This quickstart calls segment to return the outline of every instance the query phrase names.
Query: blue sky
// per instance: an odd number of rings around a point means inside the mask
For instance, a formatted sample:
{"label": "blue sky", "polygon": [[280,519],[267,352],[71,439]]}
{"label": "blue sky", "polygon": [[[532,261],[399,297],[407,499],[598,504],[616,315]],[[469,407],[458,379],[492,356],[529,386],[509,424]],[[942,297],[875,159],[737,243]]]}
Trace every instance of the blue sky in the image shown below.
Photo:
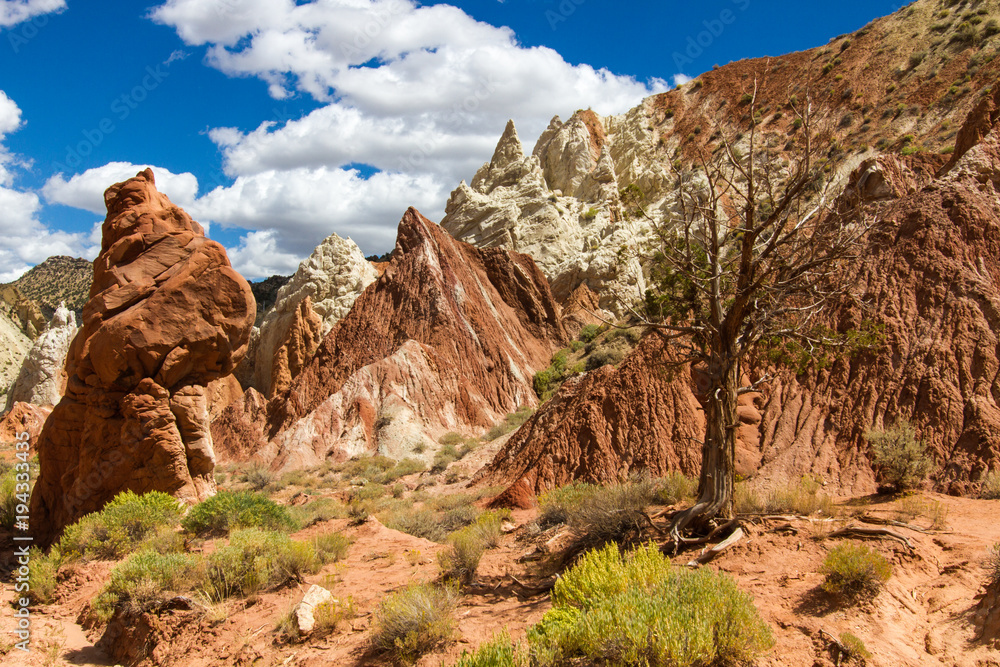
{"label": "blue sky", "polygon": [[367,254],[390,250],[397,221],[408,204],[440,219],[449,191],[489,158],[507,118],[513,118],[528,149],[553,115],[567,117],[578,108],[592,107],[600,113],[620,113],[675,82],[676,75],[694,76],[717,63],[814,47],[900,7],[894,2],[805,3],[756,0],[706,0],[696,3],[589,0],[485,0],[439,5],[398,0],[169,0],[150,2],[118,0],[0,0],[0,280],[9,280],[52,253],[94,256],[99,240],[94,224],[103,218],[102,189],[152,164],[161,188],[227,246],[235,266],[250,278],[289,272],[329,232],[352,237]]}

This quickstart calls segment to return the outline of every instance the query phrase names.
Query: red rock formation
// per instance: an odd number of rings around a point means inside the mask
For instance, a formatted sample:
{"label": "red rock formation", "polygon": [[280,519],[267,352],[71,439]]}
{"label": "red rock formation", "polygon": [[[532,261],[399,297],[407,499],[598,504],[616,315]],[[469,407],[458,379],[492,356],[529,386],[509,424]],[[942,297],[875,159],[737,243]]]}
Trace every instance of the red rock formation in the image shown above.
{"label": "red rock formation", "polygon": [[267,422],[267,400],[252,387],[247,389],[241,400],[228,406],[212,421],[211,428],[213,443],[217,459],[220,463],[241,462],[249,460],[264,442]]}
{"label": "red rock formation", "polygon": [[977,631],[977,639],[995,648],[1000,648],[1000,581],[994,580],[987,584],[985,594],[979,599],[974,616],[974,620]]}
{"label": "red rock formation", "polygon": [[358,298],[349,314],[335,326],[284,398],[273,402],[269,436],[273,440],[260,457],[281,468],[312,464],[331,454],[341,457],[375,449],[396,456],[410,455],[417,445],[431,443],[446,431],[485,429],[519,406],[537,403],[531,384],[534,371],[547,365],[552,352],[566,342],[558,308],[545,279],[528,256],[495,249],[480,250],[456,240],[411,208],[401,220],[392,260],[379,279]]}
{"label": "red rock formation", "polygon": [[77,518],[98,509],[122,490],[167,492],[187,501],[196,501],[214,493],[212,446],[204,386],[230,373],[244,355],[256,308],[248,283],[231,268],[223,246],[204,237],[203,228],[155,188],[153,173],[148,169],[128,181],[111,186],[105,193],[108,214],[103,226],[102,251],[94,263],[94,278],[83,314],[83,325],[72,344],[67,361],[68,384],[66,394],[50,416],[39,438],[40,475],[31,497],[31,525],[37,542],[46,543]]}
{"label": "red rock formation", "polygon": [[270,377],[271,383],[269,396],[281,395],[288,390],[294,378],[298,376],[320,344],[321,340],[322,321],[312,308],[311,300],[308,296],[298,304],[289,327],[274,353]]}
{"label": "red rock formation", "polygon": [[966,120],[956,136],[955,146],[950,159],[941,170],[940,175],[948,173],[968,151],[982,141],[993,129],[1000,117],[1000,89],[994,84],[991,95],[984,96],[969,113]]}
{"label": "red rock formation", "polygon": [[576,337],[584,326],[590,324],[600,325],[605,321],[613,321],[614,316],[600,308],[600,298],[585,283],[581,283],[571,294],[563,305],[563,313],[562,322],[569,336]]}
{"label": "red rock formation", "polygon": [[12,443],[16,441],[18,435],[25,432],[29,433],[29,441],[33,450],[44,424],[53,409],[45,406],[39,406],[23,402],[15,402],[0,422],[0,443]]}
{"label": "red rock formation", "polygon": [[[530,489],[534,495],[575,480],[604,483],[625,479],[633,472],[647,470],[656,477],[677,470],[694,476],[700,470],[704,417],[696,396],[690,372],[685,368],[668,370],[663,366],[668,354],[660,337],[653,335],[645,338],[619,367],[605,366],[567,381],[553,399],[532,416],[505,444],[492,461],[476,478],[493,484],[512,484]],[[747,447],[741,442],[737,455],[738,471],[745,475],[755,470],[760,460],[752,426],[761,419],[749,399],[741,403],[740,414],[747,420],[751,442]],[[521,498],[525,493],[512,487],[507,496]]]}
{"label": "red rock formation", "polygon": [[[846,268],[852,303],[828,314],[830,323],[842,331],[858,327],[866,320],[883,328],[883,344],[837,361],[829,369],[799,374],[786,370],[762,390],[755,406],[741,406],[744,464],[760,463],[756,474],[764,480],[780,480],[811,472],[842,491],[862,494],[876,489],[864,434],[867,429],[889,426],[901,417],[912,420],[937,462],[936,487],[956,493],[969,492],[985,470],[1000,468],[1000,202],[1000,127],[995,126],[941,178],[931,180],[927,167],[887,157],[861,165],[838,204],[869,220],[876,217],[886,223],[871,235],[859,261]],[[616,370],[605,368],[568,384],[512,437],[480,477],[505,484],[526,481],[536,492],[576,479],[609,481],[636,467],[697,473],[700,462],[697,449],[686,439],[702,437],[694,405],[681,388],[657,379],[663,355],[647,340]],[[970,117],[970,126],[980,127],[982,118]]]}
{"label": "red rock formation", "polygon": [[245,394],[235,375],[227,375],[207,384],[205,394],[209,412],[209,418],[212,422],[221,415],[227,407],[241,401]]}

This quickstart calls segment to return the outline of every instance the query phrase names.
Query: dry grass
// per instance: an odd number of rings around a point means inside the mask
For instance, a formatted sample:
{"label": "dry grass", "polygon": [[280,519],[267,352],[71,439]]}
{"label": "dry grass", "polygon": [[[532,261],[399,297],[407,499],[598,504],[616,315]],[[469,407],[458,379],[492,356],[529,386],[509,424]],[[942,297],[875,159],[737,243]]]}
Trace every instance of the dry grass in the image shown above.
{"label": "dry grass", "polygon": [[438,586],[430,584],[416,584],[386,597],[374,611],[372,643],[376,650],[387,653],[401,660],[412,661],[434,648],[450,640],[454,634],[453,612],[457,604],[459,595],[455,589],[449,586]]}
{"label": "dry grass", "polygon": [[766,492],[761,492],[748,483],[740,483],[736,485],[734,501],[736,512],[740,514],[766,514],[789,513],[807,516],[820,513],[825,516],[835,516],[837,512],[831,497],[822,492],[822,485],[816,478],[806,475],[797,480],[791,481],[780,487]]}

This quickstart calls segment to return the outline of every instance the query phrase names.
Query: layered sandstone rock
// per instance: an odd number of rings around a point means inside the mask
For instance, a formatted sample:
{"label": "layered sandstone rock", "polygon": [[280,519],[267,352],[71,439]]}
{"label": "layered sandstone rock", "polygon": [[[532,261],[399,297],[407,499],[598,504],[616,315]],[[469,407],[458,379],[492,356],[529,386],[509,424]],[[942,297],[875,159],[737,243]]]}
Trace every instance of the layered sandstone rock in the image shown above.
{"label": "layered sandstone rock", "polygon": [[977,639],[986,643],[996,648],[1000,648],[1000,581],[992,581],[987,584],[985,594],[979,599],[974,616],[974,620],[977,631]]}
{"label": "layered sandstone rock", "polygon": [[601,308],[599,296],[592,291],[586,284],[580,284],[563,304],[563,324],[569,336],[574,339],[585,325],[600,325],[607,322],[613,322],[615,318],[613,314]]}
{"label": "layered sandstone rock", "polygon": [[636,244],[644,235],[644,224],[623,215],[616,171],[601,119],[591,112],[580,112],[564,123],[556,117],[538,141],[531,157],[525,154],[513,123],[509,122],[490,162],[479,169],[469,186],[463,181],[450,196],[441,225],[458,239],[480,247],[504,248],[531,255],[549,280],[556,298],[563,303],[579,285],[584,284],[600,295],[602,308],[618,308],[617,291],[634,297],[640,295],[644,284],[637,262],[622,260],[617,253],[624,246]]}
{"label": "layered sandstone rock", "polygon": [[520,406],[537,403],[531,384],[534,371],[546,366],[552,353],[566,342],[559,311],[543,275],[528,256],[501,250],[481,250],[457,241],[411,208],[402,218],[392,259],[379,279],[361,294],[349,314],[335,326],[282,401],[271,401],[269,443],[257,455],[278,469],[312,465],[329,457],[342,458],[363,452],[432,458],[438,436],[450,431],[480,432]]}
{"label": "layered sandstone rock", "polygon": [[0,285],[0,310],[12,320],[29,339],[34,340],[46,326],[47,321],[38,304],[23,295],[21,291],[13,284]]}
{"label": "layered sandstone rock", "polygon": [[267,400],[258,392],[250,386],[244,393],[242,399],[231,404],[221,411],[219,415],[212,420],[211,429],[216,456],[220,463],[243,462],[248,460],[256,454],[266,440],[267,426]]}
{"label": "layered sandstone rock", "polygon": [[11,444],[18,440],[24,441],[23,435],[20,439],[18,436],[24,433],[28,434],[28,442],[33,448],[45,422],[52,411],[52,407],[34,405],[29,403],[15,402],[0,421],[0,443]]}
{"label": "layered sandstone rock", "polygon": [[77,331],[76,316],[61,304],[56,310],[48,326],[35,341],[22,363],[20,370],[8,396],[7,409],[15,402],[23,402],[38,405],[52,406],[58,403],[65,390],[66,383],[65,364],[70,345]]}
{"label": "layered sandstone rock", "polygon": [[[830,489],[859,495],[876,489],[864,434],[868,429],[888,427],[903,417],[913,422],[935,458],[934,483],[941,489],[957,493],[970,492],[985,470],[1000,468],[1000,177],[1000,129],[995,124],[943,177],[934,179],[935,164],[885,156],[858,166],[835,209],[863,221],[880,220],[859,258],[844,269],[850,296],[842,306],[827,312],[828,324],[841,331],[869,326],[881,330],[882,340],[872,347],[838,359],[829,368],[801,373],[782,368],[751,405],[742,404],[740,437],[746,463],[755,464],[757,478],[773,482],[812,472],[829,483]],[[674,468],[694,474],[699,464],[687,437],[701,437],[695,412],[683,388],[666,382],[662,354],[650,354],[647,341],[617,371],[602,369],[567,385],[512,437],[482,475],[493,482],[528,484],[536,492],[573,479],[612,480],[638,465],[656,472]],[[981,127],[980,112],[992,118],[987,104],[969,118],[969,125]],[[674,424],[686,424],[687,431],[672,431]]]}
{"label": "layered sandstone rock", "polygon": [[[598,483],[620,482],[633,473],[644,471],[658,477],[675,470],[696,477],[701,466],[701,439],[704,434],[704,415],[696,395],[695,384],[687,367],[666,368],[670,353],[657,335],[647,335],[618,368],[608,365],[566,381],[554,398],[537,411],[504,445],[491,462],[476,477],[491,484],[508,484],[512,486],[496,503],[503,504],[525,496],[525,488],[532,496],[576,480]],[[754,472],[760,464],[759,446],[755,439],[755,427],[760,418],[749,395],[741,401],[740,414],[743,426],[737,452],[737,471],[745,476]]]}
{"label": "layered sandstone rock", "polygon": [[3,406],[7,404],[6,395],[16,380],[25,357],[32,346],[32,342],[23,332],[18,325],[2,312],[0,312],[0,396]]}
{"label": "layered sandstone rock", "polygon": [[192,503],[214,493],[213,459],[205,385],[232,372],[245,352],[256,308],[248,283],[231,268],[223,246],[204,237],[203,228],[156,190],[152,171],[147,169],[128,181],[111,186],[104,195],[109,214],[103,225],[102,249],[94,264],[94,277],[81,328],[71,345],[66,368],[69,377],[66,393],[48,419],[38,440],[40,474],[31,497],[31,522],[37,541],[45,543],[57,536],[63,527],[85,514],[97,510],[118,493],[129,488],[138,493],[160,490]]}
{"label": "layered sandstone rock", "polygon": [[323,337],[346,315],[361,292],[377,278],[377,273],[354,242],[332,234],[319,245],[278,292],[274,306],[266,315],[260,327],[260,338],[256,345],[251,385],[267,397],[283,393],[315,351]]}

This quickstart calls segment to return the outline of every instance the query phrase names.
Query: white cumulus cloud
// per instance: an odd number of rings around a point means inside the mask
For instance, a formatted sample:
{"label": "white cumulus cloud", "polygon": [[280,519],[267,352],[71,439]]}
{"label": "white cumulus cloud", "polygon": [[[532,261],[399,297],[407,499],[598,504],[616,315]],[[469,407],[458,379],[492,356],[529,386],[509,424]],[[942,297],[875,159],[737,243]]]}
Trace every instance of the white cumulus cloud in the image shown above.
{"label": "white cumulus cloud", "polygon": [[[244,237],[243,257],[264,256],[262,248],[302,257],[331,232],[353,237],[368,253],[390,249],[398,220],[409,204],[438,220],[449,192],[489,158],[508,118],[513,118],[526,141],[538,136],[555,114],[565,117],[583,107],[604,114],[624,112],[649,95],[669,88],[662,79],[643,82],[584,64],[571,64],[549,47],[522,47],[510,29],[482,23],[449,4],[420,5],[409,0],[169,0],[152,11],[152,20],[172,27],[189,46],[207,46],[206,63],[233,77],[254,76],[267,83],[270,94],[277,99],[304,93],[325,104],[301,118],[263,120],[257,128],[215,128],[208,134],[222,152],[226,173],[236,181],[201,198],[194,207],[197,218],[274,234]],[[379,172],[365,179],[352,167],[365,164]]]}
{"label": "white cumulus cloud", "polygon": [[65,0],[0,0],[0,27],[11,27],[38,16],[63,10],[66,6]]}
{"label": "white cumulus cloud", "polygon": [[106,211],[103,194],[110,185],[127,180],[148,167],[152,168],[155,176],[157,189],[165,194],[176,204],[185,208],[189,207],[194,203],[198,190],[198,180],[192,173],[175,174],[165,168],[149,165],[138,165],[126,162],[111,162],[100,167],[89,169],[81,174],[75,174],[67,180],[64,174],[60,173],[49,178],[42,188],[42,193],[48,202],[62,204],[85,210],[103,216]]}
{"label": "white cumulus cloud", "polygon": [[[294,264],[310,253],[318,242],[333,232],[352,237],[366,253],[383,252],[393,246],[396,226],[406,208],[412,204],[429,215],[443,216],[443,204],[448,194],[429,177],[380,172],[364,178],[357,171],[323,167],[279,171],[271,170],[237,178],[233,186],[216,188],[198,200],[190,210],[196,219],[273,233],[277,251],[289,253],[297,258]],[[262,269],[251,273],[255,278],[271,274]]]}
{"label": "white cumulus cloud", "polygon": [[7,95],[4,91],[0,90],[0,282],[8,282],[15,279],[32,266],[53,255],[95,256],[99,243],[95,246],[92,235],[53,230],[44,225],[37,217],[42,207],[38,195],[17,186],[18,171],[22,164],[21,160],[10,152],[3,143],[5,136],[19,129],[22,124],[20,108]]}

